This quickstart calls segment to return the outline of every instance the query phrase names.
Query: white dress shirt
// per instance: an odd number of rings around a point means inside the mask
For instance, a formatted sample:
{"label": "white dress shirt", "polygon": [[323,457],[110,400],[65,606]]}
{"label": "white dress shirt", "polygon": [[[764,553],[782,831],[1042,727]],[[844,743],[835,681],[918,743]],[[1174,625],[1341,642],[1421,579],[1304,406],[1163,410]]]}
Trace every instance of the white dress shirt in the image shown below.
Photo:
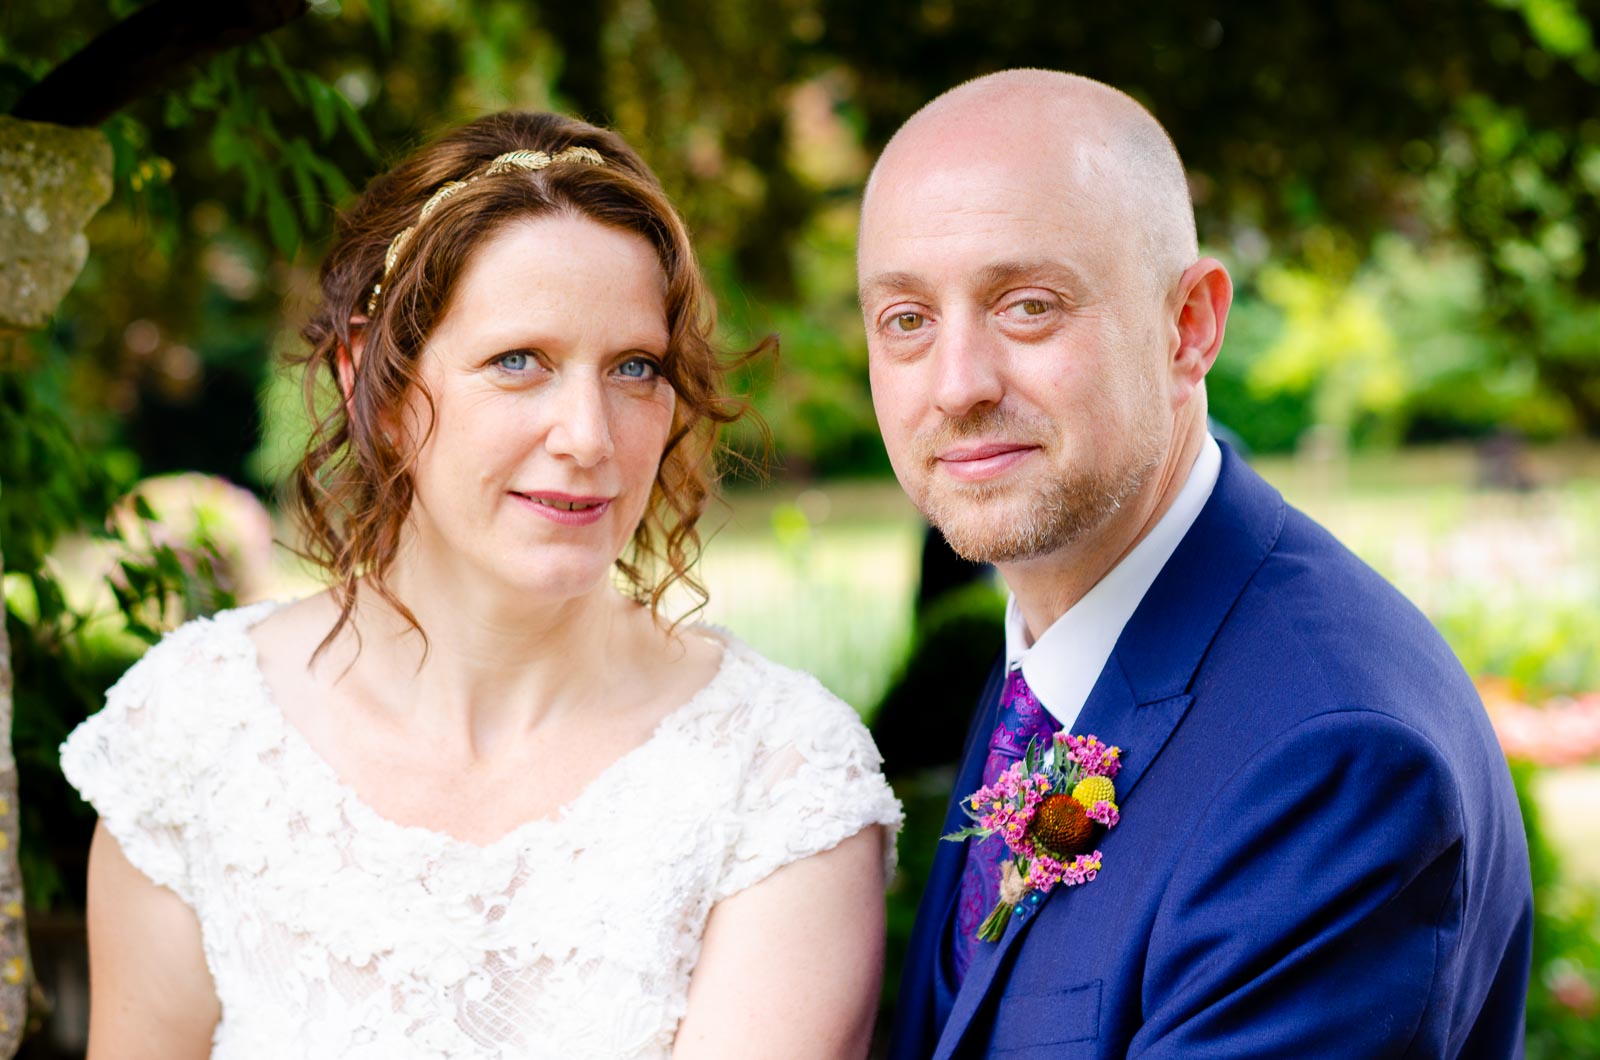
{"label": "white dress shirt", "polygon": [[1009,598],[1005,617],[1007,669],[1020,667],[1030,690],[1065,730],[1070,730],[1108,659],[1123,628],[1209,499],[1220,472],[1221,454],[1217,442],[1208,434],[1188,477],[1170,508],[1137,546],[1031,644],[1015,595]]}

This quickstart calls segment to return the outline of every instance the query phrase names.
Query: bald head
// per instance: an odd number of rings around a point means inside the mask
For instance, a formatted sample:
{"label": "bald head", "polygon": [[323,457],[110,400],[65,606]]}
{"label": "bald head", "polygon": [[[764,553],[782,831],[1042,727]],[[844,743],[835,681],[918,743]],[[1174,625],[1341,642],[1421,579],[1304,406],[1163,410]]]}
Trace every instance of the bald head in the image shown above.
{"label": "bald head", "polygon": [[1034,608],[1041,613],[1077,592],[1050,588],[1053,569],[1071,583],[1073,566],[1031,565],[1047,556],[1121,555],[1154,520],[1187,474],[1206,432],[1203,378],[1219,349],[1232,289],[1224,267],[1199,257],[1185,177],[1172,143],[1150,114],[1123,93],[1082,77],[1021,69],[974,80],[936,99],[906,123],[885,149],[871,177],[863,205],[857,263],[874,406],[890,460],[907,492],[962,556],[998,563],[1021,600],[1018,578],[1039,583]]}
{"label": "bald head", "polygon": [[1134,252],[1156,286],[1165,289],[1199,256],[1193,211],[1182,163],[1166,131],[1136,100],[1107,85],[1078,75],[1033,69],[997,72],[965,83],[934,99],[909,119],[886,146],[869,179],[863,211],[864,219],[885,192],[902,191],[931,171],[975,164],[1014,167],[1020,176],[1043,166],[1057,194],[1077,199],[1107,223],[1108,231],[1132,238]]}

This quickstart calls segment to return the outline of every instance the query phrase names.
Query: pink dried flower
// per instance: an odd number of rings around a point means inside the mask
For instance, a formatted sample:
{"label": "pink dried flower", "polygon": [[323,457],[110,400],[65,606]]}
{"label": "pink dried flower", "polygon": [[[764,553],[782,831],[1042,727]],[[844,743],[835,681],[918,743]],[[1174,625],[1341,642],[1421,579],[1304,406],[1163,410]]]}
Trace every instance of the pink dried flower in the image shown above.
{"label": "pink dried flower", "polygon": [[1102,854],[1098,849],[1091,854],[1078,855],[1069,862],[1064,862],[1042,851],[1032,862],[1027,877],[1028,886],[1047,894],[1058,884],[1072,886],[1093,880],[1102,866]]}
{"label": "pink dried flower", "polygon": [[1120,816],[1118,808],[1110,802],[1105,800],[1099,800],[1087,812],[1087,817],[1104,825],[1108,828],[1113,827],[1119,822]]}
{"label": "pink dried flower", "polygon": [[1001,774],[992,785],[980,789],[970,800],[980,829],[1001,834],[1013,852],[1021,852],[1020,848],[1038,805],[1050,787],[1049,778],[1043,773],[1024,775],[1022,763],[1018,762]]}
{"label": "pink dried flower", "polygon": [[[1002,868],[1000,901],[980,926],[976,936],[983,941],[997,941],[1002,938],[1011,913],[1026,890],[1048,893],[1057,885],[1074,886],[1094,880],[1102,866],[1102,851],[1078,855],[1064,862],[1044,847],[1029,832],[1041,805],[1050,795],[1065,798],[1092,776],[1113,780],[1120,769],[1120,748],[1103,743],[1093,736],[1077,736],[1061,733],[1053,739],[1057,767],[1048,772],[1026,773],[1024,760],[1015,763],[965,801],[976,827],[944,837],[951,840],[1000,834],[1012,857]],[[1114,827],[1120,820],[1119,810],[1110,799],[1096,798],[1091,808],[1081,813],[1106,828]],[[1103,781],[1091,787],[1092,794],[1115,790]],[[1064,790],[1056,791],[1051,780],[1052,774],[1061,779]]]}
{"label": "pink dried flower", "polygon": [[1094,880],[1099,870],[1102,866],[1102,856],[1100,851],[1096,850],[1091,854],[1077,856],[1071,865],[1063,866],[1062,881],[1068,885],[1075,885]]}
{"label": "pink dried flower", "polygon": [[1103,776],[1113,780],[1120,769],[1120,748],[1105,744],[1093,736],[1079,736],[1063,733],[1056,735],[1057,754],[1063,754],[1067,760],[1078,765],[1086,776]]}

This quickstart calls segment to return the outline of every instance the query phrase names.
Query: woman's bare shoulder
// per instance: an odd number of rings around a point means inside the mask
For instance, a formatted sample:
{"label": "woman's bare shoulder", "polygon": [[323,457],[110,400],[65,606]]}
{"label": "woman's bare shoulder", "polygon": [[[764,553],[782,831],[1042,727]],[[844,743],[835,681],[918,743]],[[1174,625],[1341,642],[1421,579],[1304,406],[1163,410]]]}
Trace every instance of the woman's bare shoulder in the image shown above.
{"label": "woman's bare shoulder", "polygon": [[298,656],[306,660],[332,628],[339,617],[339,608],[329,591],[324,591],[281,604],[249,627],[248,634],[256,646],[258,655],[263,661],[276,661],[286,656]]}

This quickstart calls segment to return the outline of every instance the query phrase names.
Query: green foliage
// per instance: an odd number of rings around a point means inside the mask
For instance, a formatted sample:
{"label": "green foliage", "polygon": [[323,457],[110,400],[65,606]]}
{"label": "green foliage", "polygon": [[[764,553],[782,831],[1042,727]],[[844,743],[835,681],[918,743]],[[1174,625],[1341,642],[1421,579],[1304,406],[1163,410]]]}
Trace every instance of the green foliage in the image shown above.
{"label": "green foliage", "polygon": [[[59,379],[44,371],[30,372],[17,368],[0,368],[0,542],[7,568],[43,579],[44,561],[54,543],[65,532],[103,522],[113,500],[128,483],[118,481],[105,463],[82,460],[79,443],[59,409]],[[54,609],[55,593],[37,590],[47,611]]]}
{"label": "green foliage", "polygon": [[1260,392],[1312,392],[1311,408],[1316,422],[1333,428],[1346,438],[1361,415],[1390,415],[1400,405],[1405,393],[1404,369],[1394,335],[1373,295],[1358,288],[1332,284],[1310,271],[1283,268],[1265,271],[1258,281],[1265,297],[1285,314],[1281,338],[1254,365],[1250,382]]}
{"label": "green foliage", "polygon": [[[262,469],[284,461],[254,457],[236,435],[260,416],[241,403],[263,390],[280,331],[291,331],[310,278],[285,259],[312,260],[338,204],[388,157],[444,125],[499,107],[563,108],[613,124],[641,148],[687,216],[722,303],[732,346],[778,331],[784,355],[741,379],[771,425],[784,472],[798,476],[884,471],[868,396],[851,249],[856,202],[873,153],[911,110],[964,77],[1011,64],[1074,68],[1130,89],[1169,125],[1192,170],[1202,236],[1237,266],[1242,300],[1211,384],[1217,415],[1259,450],[1286,450],[1310,424],[1330,421],[1359,443],[1476,435],[1503,424],[1540,438],[1600,427],[1600,266],[1600,123],[1593,117],[1593,0],[1527,0],[1398,8],[1358,1],[1260,18],[1157,6],[1130,38],[1120,11],[1025,2],[999,23],[979,4],[896,0],[866,7],[821,0],[776,5],[694,0],[580,6],[495,0],[405,6],[325,2],[269,39],[214,61],[165,97],[132,108],[108,125],[118,156],[119,195],[92,232],[97,258],[63,312],[74,333],[59,348],[98,367],[76,398],[84,410],[121,409],[107,428],[158,469],[182,465],[155,440],[154,421],[195,438],[211,469],[270,488]],[[97,0],[44,0],[0,23],[0,106],[121,12]],[[121,338],[140,318],[157,326],[158,350],[139,356]],[[167,353],[176,347],[200,363],[173,380]],[[736,437],[747,453],[760,449],[757,433]]]}
{"label": "green foliage", "polygon": [[[1243,294],[1234,319],[1244,316],[1244,343],[1236,325],[1211,380],[1222,395],[1214,413],[1262,450],[1282,449],[1313,423],[1333,430],[1338,438],[1367,444],[1484,435],[1504,426],[1537,440],[1571,433],[1580,418],[1573,401],[1541,378],[1539,358],[1511,337],[1480,326],[1494,298],[1482,263],[1459,244],[1442,244],[1424,251],[1397,236],[1377,240],[1370,257],[1346,278],[1336,262],[1322,270],[1282,265],[1263,268]],[[1543,318],[1546,364],[1564,356],[1581,361],[1590,307],[1551,303]],[[1252,430],[1258,404],[1271,412],[1272,402],[1288,402],[1289,422],[1257,439]]]}
{"label": "green foliage", "polygon": [[1590,600],[1512,600],[1479,596],[1463,599],[1430,616],[1470,674],[1504,676],[1522,687],[1545,693],[1578,693],[1600,689],[1600,655],[1595,649],[1600,643],[1600,614]]}
{"label": "green foliage", "polygon": [[[291,258],[307,233],[327,226],[326,203],[349,196],[351,183],[317,148],[341,133],[370,159],[376,148],[353,106],[326,81],[287,62],[271,42],[262,42],[211,60],[183,85],[111,120],[104,129],[113,146],[115,199],[90,230],[96,254],[57,325],[31,340],[12,341],[0,377],[0,543],[5,558],[4,611],[16,679],[13,738],[23,792],[24,839],[21,857],[30,904],[47,907],[63,898],[80,903],[81,858],[92,818],[60,778],[56,749],[68,730],[99,705],[110,681],[149,643],[184,618],[232,605],[232,591],[219,575],[222,557],[202,526],[191,540],[175,540],[142,498],[115,504],[133,482],[141,460],[124,446],[125,422],[106,430],[105,410],[136,405],[139,389],[97,345],[159,363],[167,398],[197,395],[204,365],[185,342],[162,343],[161,327],[145,317],[128,322],[129,287],[205,289],[179,281],[184,272],[210,263],[217,287],[246,301],[255,285],[248,227],[232,227],[220,208],[207,221],[185,213],[197,196],[177,193],[183,180],[239,181],[242,224],[257,222],[278,254]],[[49,44],[9,18],[0,28],[0,110],[107,21],[129,13],[121,7],[94,15]],[[50,560],[55,545],[71,536],[76,542],[77,570]],[[184,238],[196,222],[221,237],[195,253]],[[227,369],[233,350],[222,342],[207,348],[210,362]],[[121,249],[136,265],[125,272],[104,267]],[[301,128],[287,132],[278,124],[286,102]],[[254,373],[246,367],[245,402],[253,401]],[[51,4],[45,13],[64,14],[78,4]]]}
{"label": "green foliage", "polygon": [[911,648],[872,717],[873,734],[885,758],[885,770],[893,776],[954,761],[960,750],[960,741],[985,677],[1003,644],[1004,594],[986,579],[945,594],[932,602],[916,623]]}
{"label": "green foliage", "polygon": [[[232,597],[216,579],[217,549],[204,535],[183,543],[159,532],[157,514],[136,497],[114,518],[116,500],[132,483],[112,470],[129,464],[85,445],[61,412],[55,372],[0,369],[0,551],[4,551],[3,608],[15,675],[12,740],[22,793],[23,841],[19,856],[30,906],[47,909],[63,899],[80,905],[81,859],[93,817],[61,778],[56,750],[70,728],[100,706],[106,688],[163,630],[190,616],[231,605]],[[49,558],[58,542],[70,535],[78,536],[83,553],[117,557],[108,571],[109,608],[85,571],[64,569]]]}
{"label": "green foliage", "polygon": [[885,757],[885,768],[907,815],[899,842],[899,866],[888,899],[888,934],[886,972],[883,993],[884,1022],[893,1006],[922,891],[943,833],[954,781],[953,766],[986,675],[1003,643],[1004,596],[992,582],[984,581],[955,590],[936,599],[920,617],[907,656],[879,707],[872,713],[874,738]]}
{"label": "green foliage", "polygon": [[317,232],[326,222],[325,204],[348,198],[352,185],[337,166],[320,155],[305,135],[281,133],[261,95],[245,86],[260,77],[247,76],[271,70],[296,106],[310,111],[318,140],[325,144],[342,131],[373,160],[378,152],[358,113],[343,96],[316,76],[288,65],[277,47],[268,41],[220,56],[183,92],[166,97],[165,120],[169,127],[182,128],[202,117],[210,119],[210,154],[219,174],[237,174],[244,182],[243,204],[248,217],[264,216],[276,251],[292,259],[303,240],[303,232]]}
{"label": "green foliage", "polygon": [[1272,453],[1292,450],[1299,438],[1314,422],[1308,392],[1283,390],[1264,392],[1250,382],[1255,365],[1277,339],[1283,328],[1282,313],[1264,298],[1248,282],[1240,285],[1228,320],[1224,348],[1205,379],[1211,418],[1237,433],[1253,453]]}
{"label": "green foliage", "polygon": [[880,1008],[879,1025],[881,1030],[887,1029],[898,996],[905,957],[912,936],[918,904],[938,851],[955,778],[953,767],[927,769],[893,778],[893,788],[905,811],[905,822],[898,839],[898,865],[887,899],[887,938],[885,972]]}
{"label": "green foliage", "polygon": [[1519,761],[1511,766],[1523,817],[1533,882],[1534,914],[1533,959],[1526,1020],[1526,1049],[1529,1060],[1564,1060],[1568,1058],[1600,1056],[1600,1021],[1562,1001],[1575,986],[1586,983],[1590,992],[1600,988],[1600,893],[1591,887],[1575,886],[1563,878],[1557,856],[1543,834],[1534,791],[1536,767]]}

